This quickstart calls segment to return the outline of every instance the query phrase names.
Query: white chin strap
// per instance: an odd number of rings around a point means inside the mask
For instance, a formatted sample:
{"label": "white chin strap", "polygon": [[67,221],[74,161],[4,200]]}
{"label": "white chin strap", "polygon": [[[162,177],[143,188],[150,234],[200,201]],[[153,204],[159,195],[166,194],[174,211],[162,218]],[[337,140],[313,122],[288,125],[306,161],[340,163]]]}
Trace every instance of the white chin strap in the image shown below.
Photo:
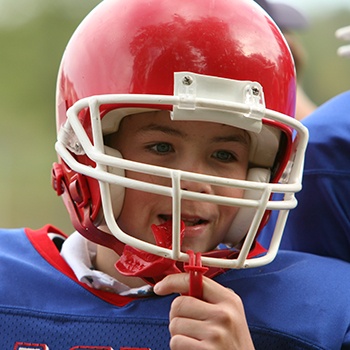
{"label": "white chin strap", "polygon": [[[225,243],[234,246],[241,242],[243,238],[247,233],[251,224],[256,213],[256,208],[243,207],[239,209],[239,210],[235,218],[232,223],[230,228],[225,238]],[[271,173],[269,169],[263,168],[252,168],[248,170],[247,181],[251,181],[265,183],[269,182]],[[258,200],[261,196],[261,192],[256,190],[251,190],[247,189],[244,193],[244,198]]]}

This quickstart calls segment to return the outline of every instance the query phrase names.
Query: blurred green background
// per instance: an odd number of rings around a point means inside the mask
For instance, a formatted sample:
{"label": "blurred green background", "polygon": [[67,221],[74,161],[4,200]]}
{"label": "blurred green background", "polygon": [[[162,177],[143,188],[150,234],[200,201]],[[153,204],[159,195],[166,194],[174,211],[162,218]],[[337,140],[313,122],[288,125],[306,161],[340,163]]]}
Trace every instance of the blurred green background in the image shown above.
{"label": "blurred green background", "polygon": [[[48,223],[54,224],[68,233],[73,230],[61,199],[57,197],[51,187],[50,166],[57,158],[54,150],[55,136],[55,127],[54,102],[56,77],[60,60],[66,44],[81,19],[100,1],[94,0],[0,0],[0,7],[0,150],[0,227],[19,227],[26,226],[36,229]],[[341,26],[350,25],[350,8],[335,7],[332,11],[318,12],[310,17],[311,25],[307,31],[297,33],[307,52],[307,65],[302,78],[302,83],[307,93],[315,103],[320,104],[335,95],[350,88],[350,61],[336,56],[336,49],[343,43],[333,37],[335,30]]]}
{"label": "blurred green background", "polygon": [[48,223],[52,223],[68,233],[73,230],[61,198],[57,197],[51,186],[51,165],[57,159],[54,149],[55,137],[55,85],[58,68],[63,51],[73,31],[82,19],[100,1],[96,0],[41,0],[8,0],[0,2],[0,151],[0,227],[19,227],[26,226],[36,229]]}

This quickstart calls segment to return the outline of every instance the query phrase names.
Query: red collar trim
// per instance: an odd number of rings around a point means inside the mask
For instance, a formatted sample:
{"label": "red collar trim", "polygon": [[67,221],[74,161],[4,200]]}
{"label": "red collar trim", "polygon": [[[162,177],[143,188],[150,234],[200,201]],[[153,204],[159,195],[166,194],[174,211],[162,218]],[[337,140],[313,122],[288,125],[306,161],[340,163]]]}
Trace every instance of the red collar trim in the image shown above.
{"label": "red collar trim", "polygon": [[123,296],[113,293],[95,289],[88,286],[86,284],[79,281],[70,267],[62,257],[60,253],[48,235],[50,233],[61,235],[64,239],[68,237],[55,227],[50,225],[47,225],[38,230],[33,230],[26,227],[25,232],[29,240],[38,252],[49,264],[88,291],[107,302],[121,307],[138,298],[133,297]]}

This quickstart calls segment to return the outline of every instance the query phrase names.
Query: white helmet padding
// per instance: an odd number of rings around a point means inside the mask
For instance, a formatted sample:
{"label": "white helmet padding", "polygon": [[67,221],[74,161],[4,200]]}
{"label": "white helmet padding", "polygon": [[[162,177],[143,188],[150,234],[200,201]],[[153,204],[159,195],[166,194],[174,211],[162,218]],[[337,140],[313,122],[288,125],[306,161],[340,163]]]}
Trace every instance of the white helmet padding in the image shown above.
{"label": "white helmet padding", "polygon": [[[241,207],[232,223],[231,227],[228,232],[225,238],[226,240],[224,243],[231,246],[235,246],[240,243],[247,233],[251,224],[256,213],[256,208],[246,207]],[[248,170],[247,181],[267,183],[270,181],[270,177],[271,173],[269,169],[261,168],[252,168]],[[248,199],[260,200],[262,192],[256,190],[246,189],[243,198]]]}
{"label": "white helmet padding", "polygon": [[[116,218],[118,217],[122,209],[125,193],[125,188],[121,186],[115,185],[111,185],[109,186],[113,205],[113,211]],[[115,149],[105,145],[104,147],[106,155],[112,156],[118,158],[123,158],[121,154],[118,150]],[[124,169],[115,167],[107,167],[109,173],[119,176],[125,176],[125,172]]]}

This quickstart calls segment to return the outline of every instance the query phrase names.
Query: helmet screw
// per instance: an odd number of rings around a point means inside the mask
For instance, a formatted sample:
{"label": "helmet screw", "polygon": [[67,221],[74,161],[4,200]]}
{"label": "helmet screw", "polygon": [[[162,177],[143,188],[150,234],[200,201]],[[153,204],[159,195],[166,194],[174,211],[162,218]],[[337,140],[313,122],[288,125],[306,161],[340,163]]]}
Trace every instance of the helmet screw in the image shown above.
{"label": "helmet screw", "polygon": [[260,92],[259,89],[260,88],[254,87],[251,88],[252,93],[254,96],[258,96]]}
{"label": "helmet screw", "polygon": [[77,154],[81,152],[82,150],[81,144],[77,142],[74,144],[74,150]]}
{"label": "helmet screw", "polygon": [[191,85],[193,82],[193,78],[191,76],[187,75],[183,77],[182,81],[183,85]]}

